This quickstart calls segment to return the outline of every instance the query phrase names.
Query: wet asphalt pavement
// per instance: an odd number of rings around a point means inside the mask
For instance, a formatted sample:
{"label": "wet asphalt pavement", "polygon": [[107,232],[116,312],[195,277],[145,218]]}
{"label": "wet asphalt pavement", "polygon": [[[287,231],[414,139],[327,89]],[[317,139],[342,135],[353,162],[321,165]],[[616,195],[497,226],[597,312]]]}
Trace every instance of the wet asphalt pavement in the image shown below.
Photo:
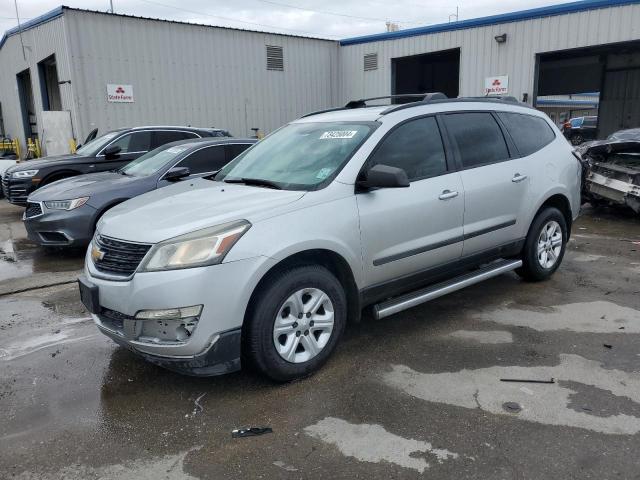
{"label": "wet asphalt pavement", "polygon": [[[529,284],[510,273],[379,322],[366,317],[361,323],[349,325],[342,343],[328,364],[315,376],[292,384],[275,385],[248,371],[210,379],[180,376],[149,364],[99,334],[80,303],[73,279],[82,265],[83,251],[45,251],[26,241],[20,218],[22,210],[0,201],[0,479],[182,479],[325,478],[632,479],[640,476],[640,219],[623,211],[586,209],[576,225],[562,268],[549,282]],[[258,437],[231,439],[232,428],[269,425],[274,431]],[[555,383],[503,382],[499,379],[551,380]]]}

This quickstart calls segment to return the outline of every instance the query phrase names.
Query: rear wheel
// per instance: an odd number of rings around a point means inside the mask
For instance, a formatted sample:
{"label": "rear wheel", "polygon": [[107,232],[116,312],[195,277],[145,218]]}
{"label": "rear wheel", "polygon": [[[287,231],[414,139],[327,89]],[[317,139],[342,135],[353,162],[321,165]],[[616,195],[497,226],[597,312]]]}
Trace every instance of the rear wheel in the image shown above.
{"label": "rear wheel", "polygon": [[577,146],[583,143],[584,141],[582,134],[577,133],[579,134],[574,134],[571,138],[571,144],[575,146]]}
{"label": "rear wheel", "polygon": [[346,324],[347,306],[346,297],[343,287],[333,274],[323,267],[312,265],[291,268],[273,275],[265,286],[258,292],[250,309],[245,330],[243,350],[244,357],[263,374],[277,381],[289,381],[309,375],[321,367],[335,348]]}
{"label": "rear wheel", "polygon": [[535,281],[547,280],[559,267],[565,252],[567,237],[567,225],[564,216],[557,208],[547,207],[536,216],[531,226],[525,242],[522,258],[523,266],[515,271],[526,280]]}

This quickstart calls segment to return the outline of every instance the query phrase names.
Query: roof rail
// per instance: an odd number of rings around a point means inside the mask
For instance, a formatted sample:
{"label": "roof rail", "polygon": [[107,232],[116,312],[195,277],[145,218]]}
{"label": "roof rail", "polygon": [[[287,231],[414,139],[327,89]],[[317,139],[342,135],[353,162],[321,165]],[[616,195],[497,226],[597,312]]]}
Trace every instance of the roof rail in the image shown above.
{"label": "roof rail", "polygon": [[430,100],[420,101],[393,106],[383,111],[380,115],[386,115],[390,113],[405,109],[433,103],[444,103],[467,102],[505,103],[518,105],[523,107],[534,108],[526,103],[519,102],[514,96],[483,96],[481,97],[469,97],[447,98],[448,97],[440,98],[434,98]]}
{"label": "roof rail", "polygon": [[316,111],[303,115],[302,118],[323,113],[350,109],[363,108],[368,107],[367,102],[377,100],[390,99],[390,100],[406,98],[414,98],[420,100],[407,105],[412,105],[416,103],[427,103],[433,100],[444,100],[448,98],[445,94],[438,92],[431,93],[405,94],[399,94],[376,97],[367,98],[349,101],[344,107],[340,107],[327,109]]}
{"label": "roof rail", "polygon": [[431,93],[407,94],[399,94],[384,96],[367,98],[365,99],[353,100],[347,103],[345,106],[346,109],[363,108],[367,106],[366,102],[375,100],[390,99],[392,100],[397,99],[410,98],[414,98],[421,99],[418,101],[426,102],[431,100],[440,99],[446,99],[447,97],[443,93],[437,92]]}

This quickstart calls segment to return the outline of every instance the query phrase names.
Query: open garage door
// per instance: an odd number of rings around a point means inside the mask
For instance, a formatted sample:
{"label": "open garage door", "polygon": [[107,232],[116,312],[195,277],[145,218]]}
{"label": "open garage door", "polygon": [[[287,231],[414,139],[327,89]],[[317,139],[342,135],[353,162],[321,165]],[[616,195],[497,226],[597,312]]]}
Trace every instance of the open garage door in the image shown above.
{"label": "open garage door", "polygon": [[640,41],[622,43],[603,45],[581,49],[546,53],[538,55],[537,66],[535,106],[544,111],[560,126],[570,119],[576,119],[573,124],[587,126],[591,121],[596,125],[590,133],[586,127],[580,134],[584,141],[594,138],[604,138],[617,130],[640,127]]}
{"label": "open garage door", "polygon": [[[441,92],[452,98],[458,97],[459,91],[460,50],[455,49],[439,52],[396,58],[392,59],[392,94],[406,94],[430,92]],[[396,103],[404,103],[401,99]]]}

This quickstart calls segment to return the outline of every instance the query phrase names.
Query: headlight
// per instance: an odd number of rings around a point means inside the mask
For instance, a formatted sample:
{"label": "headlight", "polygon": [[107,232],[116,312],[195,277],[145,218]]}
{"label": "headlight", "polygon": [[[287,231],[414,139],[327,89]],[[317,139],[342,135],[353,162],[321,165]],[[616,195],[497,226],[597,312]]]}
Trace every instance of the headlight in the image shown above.
{"label": "headlight", "polygon": [[12,174],[12,178],[31,178],[35,176],[38,172],[37,168],[36,170],[28,170],[13,172]]}
{"label": "headlight", "polygon": [[206,266],[220,263],[233,246],[250,227],[251,225],[247,220],[241,220],[201,230],[161,242],[153,246],[140,268],[141,272],[168,270]]}
{"label": "headlight", "polygon": [[58,210],[72,210],[79,207],[83,205],[88,201],[90,197],[81,197],[75,199],[65,200],[47,201],[43,202],[47,209]]}

